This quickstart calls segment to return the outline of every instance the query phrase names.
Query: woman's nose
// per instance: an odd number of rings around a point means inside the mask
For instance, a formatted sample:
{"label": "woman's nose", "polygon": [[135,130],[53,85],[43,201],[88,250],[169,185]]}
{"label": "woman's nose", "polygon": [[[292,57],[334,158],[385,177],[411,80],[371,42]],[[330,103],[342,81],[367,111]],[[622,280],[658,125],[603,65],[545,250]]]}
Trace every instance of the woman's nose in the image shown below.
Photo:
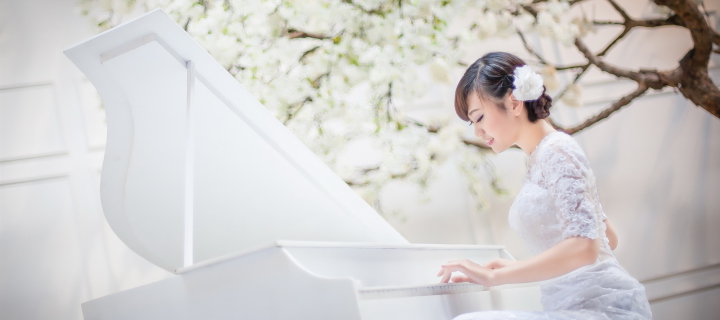
{"label": "woman's nose", "polygon": [[484,135],[484,129],[483,131],[479,124],[474,124],[474,133],[476,137],[483,137]]}

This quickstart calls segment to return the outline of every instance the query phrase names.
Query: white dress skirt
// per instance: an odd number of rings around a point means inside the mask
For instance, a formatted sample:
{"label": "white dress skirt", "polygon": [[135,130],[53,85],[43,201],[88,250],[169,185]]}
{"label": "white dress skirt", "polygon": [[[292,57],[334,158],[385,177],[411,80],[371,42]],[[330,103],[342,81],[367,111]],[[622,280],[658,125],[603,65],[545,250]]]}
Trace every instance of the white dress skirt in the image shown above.
{"label": "white dress skirt", "polygon": [[567,238],[573,237],[602,238],[598,260],[593,263],[556,278],[540,282],[543,311],[488,311],[469,313],[458,316],[453,320],[488,319],[539,319],[555,320],[575,319],[592,320],[596,319],[611,320],[652,319],[652,315],[643,285],[622,268],[613,254],[606,236],[606,216],[601,207],[593,173],[582,149],[570,135],[557,131],[545,136],[528,158],[528,167],[523,186],[514,201],[509,213],[510,226],[517,232],[534,254],[539,254]]}

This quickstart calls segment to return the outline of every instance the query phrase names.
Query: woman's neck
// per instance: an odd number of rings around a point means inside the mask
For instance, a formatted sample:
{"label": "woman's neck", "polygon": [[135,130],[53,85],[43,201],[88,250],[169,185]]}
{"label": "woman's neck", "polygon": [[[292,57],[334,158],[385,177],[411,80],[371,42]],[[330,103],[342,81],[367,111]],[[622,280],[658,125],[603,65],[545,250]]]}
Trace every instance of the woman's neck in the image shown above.
{"label": "woman's neck", "polygon": [[529,157],[535,149],[539,144],[545,136],[553,132],[557,131],[549,124],[545,120],[541,119],[534,123],[530,123],[526,128],[521,134],[518,141],[515,143],[526,153]]}

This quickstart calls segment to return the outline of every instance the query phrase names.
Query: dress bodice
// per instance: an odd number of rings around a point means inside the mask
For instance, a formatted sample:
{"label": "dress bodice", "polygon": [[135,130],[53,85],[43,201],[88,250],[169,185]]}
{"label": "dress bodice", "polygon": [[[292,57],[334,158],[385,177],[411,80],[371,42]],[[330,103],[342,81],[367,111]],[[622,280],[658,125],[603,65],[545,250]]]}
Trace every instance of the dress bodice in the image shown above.
{"label": "dress bodice", "polygon": [[600,203],[594,174],[582,149],[571,136],[563,132],[555,131],[545,136],[528,158],[528,166],[523,185],[516,197],[509,211],[509,225],[524,241],[534,255],[539,254],[565,239],[576,236],[594,239],[601,237],[601,244],[597,262],[613,257],[606,234],[605,214]]}

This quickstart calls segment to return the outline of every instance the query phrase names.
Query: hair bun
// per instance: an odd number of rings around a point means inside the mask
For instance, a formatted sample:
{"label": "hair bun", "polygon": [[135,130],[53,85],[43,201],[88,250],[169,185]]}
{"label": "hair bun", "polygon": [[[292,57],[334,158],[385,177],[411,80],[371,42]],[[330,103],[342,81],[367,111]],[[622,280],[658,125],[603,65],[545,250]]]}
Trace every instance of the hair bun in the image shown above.
{"label": "hair bun", "polygon": [[528,110],[528,118],[531,122],[535,122],[538,119],[542,119],[547,118],[550,114],[549,110],[552,105],[552,99],[546,92],[546,88],[543,84],[543,91],[539,98],[535,100],[525,101],[527,112]]}

